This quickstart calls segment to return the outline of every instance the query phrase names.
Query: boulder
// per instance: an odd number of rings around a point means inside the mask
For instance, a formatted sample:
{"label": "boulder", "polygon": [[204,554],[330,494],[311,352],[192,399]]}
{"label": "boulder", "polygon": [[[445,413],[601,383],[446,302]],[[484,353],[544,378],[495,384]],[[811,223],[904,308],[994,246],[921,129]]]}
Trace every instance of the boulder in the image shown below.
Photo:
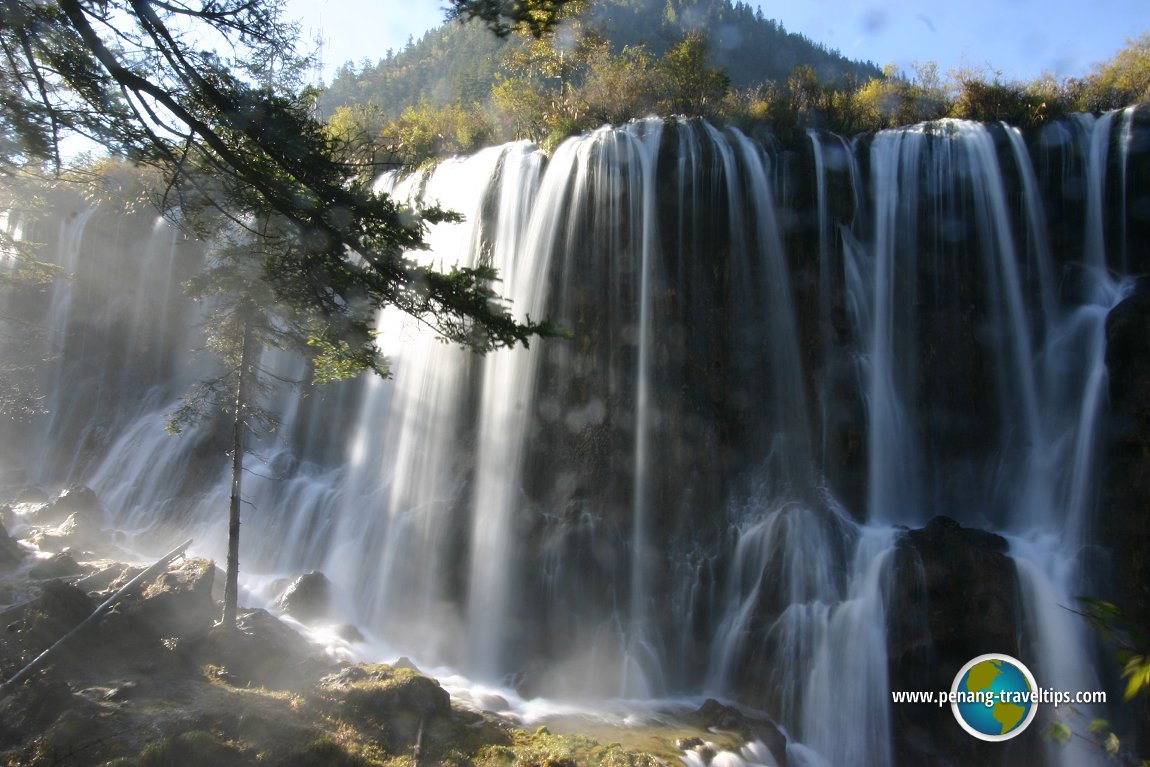
{"label": "boulder", "polygon": [[[89,681],[109,673],[150,675],[176,660],[150,616],[157,610],[137,593],[126,596],[110,610],[86,625],[82,632],[73,636],[67,646],[58,649],[48,662],[47,673],[53,676],[52,667],[60,667],[60,673],[72,682]],[[11,661],[11,668],[19,668],[84,622],[110,594],[103,593],[88,594],[79,586],[57,579],[45,582],[37,598],[4,615],[4,625],[8,632],[4,642],[0,642],[5,652],[17,652],[21,659]],[[65,552],[38,563],[42,576],[54,575],[85,567]]]}
{"label": "boulder", "polygon": [[73,485],[61,491],[52,505],[55,509],[70,514],[74,512],[90,512],[99,509],[99,503],[95,492],[90,488],[84,485]]}
{"label": "boulder", "polygon": [[140,600],[134,608],[142,618],[152,625],[161,636],[188,636],[207,633],[216,615],[216,609],[212,597],[215,568],[211,559],[189,558],[176,567],[167,570],[145,587]]}
{"label": "boulder", "polygon": [[265,610],[256,609],[240,611],[235,629],[218,626],[209,631],[205,638],[195,643],[193,661],[198,665],[209,664],[223,668],[222,677],[237,683],[249,683],[284,689],[292,689],[311,684],[335,665],[321,655],[295,630]]}
{"label": "boulder", "polygon": [[32,524],[46,526],[59,525],[75,515],[79,517],[89,517],[95,515],[100,509],[99,502],[94,491],[83,485],[72,485],[61,492],[55,499],[48,503],[40,503],[27,514],[27,520]]}
{"label": "boulder", "polygon": [[29,570],[29,576],[38,579],[47,579],[64,578],[82,573],[83,569],[69,552],[60,552],[40,561]]}
{"label": "boulder", "polygon": [[[4,641],[0,643],[0,666],[14,673],[86,619],[95,608],[95,604],[82,590],[61,580],[47,580],[33,599],[4,613]],[[52,663],[62,663],[69,666],[82,665],[82,659],[73,653],[65,653]]]}
{"label": "boulder", "polygon": [[109,562],[105,560],[95,564],[95,570],[90,574],[76,581],[76,585],[92,595],[98,597],[107,597],[137,574],[142,572],[143,568],[116,562]]}
{"label": "boulder", "polygon": [[[1023,630],[1016,569],[1005,539],[990,532],[963,527],[953,519],[939,516],[931,520],[924,528],[907,530],[897,545],[887,601],[887,636],[890,690],[920,691],[949,690],[959,669],[972,658],[987,653],[1003,653],[1020,658],[1019,640]],[[975,740],[955,724],[950,708],[925,705],[901,705],[892,707],[892,731],[895,736],[895,763],[928,767],[955,764],[978,764],[992,767],[1009,764],[1030,765],[1016,748]]]}
{"label": "boulder", "polygon": [[321,689],[346,696],[350,691],[366,692],[377,710],[403,709],[422,715],[450,714],[450,696],[437,681],[412,670],[392,667],[385,664],[349,665],[335,673],[323,677],[318,684]]}
{"label": "boulder", "polygon": [[336,635],[342,639],[350,643],[362,643],[366,642],[366,638],[358,627],[353,624],[344,623],[339,625],[336,629]]}
{"label": "boulder", "polygon": [[24,556],[24,552],[19,546],[8,534],[5,524],[0,523],[0,572],[17,566],[22,560]]}
{"label": "boulder", "polygon": [[749,741],[759,739],[777,760],[779,767],[787,767],[787,738],[774,722],[761,715],[747,713],[735,707],[721,703],[714,699],[707,699],[692,715],[693,723],[701,729],[719,731],[733,731]]}
{"label": "boulder", "polygon": [[426,730],[429,734],[448,723],[452,712],[449,694],[435,680],[407,669],[399,669],[383,664],[349,666],[320,680],[316,690],[329,704],[337,707],[343,715],[352,717],[365,726],[379,729],[388,750],[394,753],[410,750],[417,743],[421,731]]}
{"label": "boulder", "polygon": [[[41,529],[30,536],[30,541],[43,551],[59,552],[67,548],[83,550],[100,547],[106,540],[100,528],[100,522],[90,515],[73,512],[58,525]],[[43,519],[42,515],[37,514],[37,519]]]}
{"label": "boulder", "polygon": [[413,671],[417,673],[422,673],[420,670],[412,660],[406,656],[400,656],[391,666],[396,669],[405,669]]}
{"label": "boulder", "polygon": [[287,589],[278,602],[279,609],[304,623],[312,623],[328,616],[330,608],[332,585],[322,572],[312,571],[297,578]]}

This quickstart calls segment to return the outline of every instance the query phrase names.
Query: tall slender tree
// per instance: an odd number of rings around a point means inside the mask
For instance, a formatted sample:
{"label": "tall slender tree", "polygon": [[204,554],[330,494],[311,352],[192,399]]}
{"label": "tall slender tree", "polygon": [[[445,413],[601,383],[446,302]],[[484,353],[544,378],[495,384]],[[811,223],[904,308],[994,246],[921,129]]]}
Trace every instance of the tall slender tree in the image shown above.
{"label": "tall slender tree", "polygon": [[307,312],[273,301],[268,283],[249,267],[261,261],[259,250],[268,247],[276,217],[265,215],[245,229],[225,221],[212,242],[206,267],[186,285],[191,297],[206,303],[204,328],[209,346],[219,361],[218,373],[194,384],[167,422],[168,431],[179,434],[189,427],[208,420],[229,432],[230,478],[227,549],[222,626],[235,627],[238,608],[238,584],[243,480],[250,437],[275,431],[277,416],[261,405],[275,385],[306,385],[306,381],[287,381],[263,362],[264,350],[289,348],[300,352],[309,339]]}

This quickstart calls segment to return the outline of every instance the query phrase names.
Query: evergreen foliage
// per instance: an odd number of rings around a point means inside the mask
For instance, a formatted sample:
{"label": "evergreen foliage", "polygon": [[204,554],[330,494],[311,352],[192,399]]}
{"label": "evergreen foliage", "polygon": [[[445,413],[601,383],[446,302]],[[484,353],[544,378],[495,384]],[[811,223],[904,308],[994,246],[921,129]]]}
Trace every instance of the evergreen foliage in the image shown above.
{"label": "evergreen foliage", "polygon": [[423,224],[391,199],[373,192],[363,157],[339,141],[313,115],[312,94],[299,86],[304,63],[293,55],[294,29],[282,21],[282,1],[212,0],[201,5],[142,0],[5,0],[0,5],[0,48],[7,60],[0,79],[0,134],[20,139],[0,145],[0,172],[8,172],[40,157],[59,160],[59,142],[68,132],[85,135],[134,162],[163,169],[170,195],[183,205],[216,207],[239,221],[252,209],[280,216],[288,233],[267,252],[262,268],[277,300],[320,312],[328,321],[315,327],[317,344],[336,352],[346,348],[351,369],[371,364],[360,351],[369,338],[374,306],[393,305],[435,326],[446,338],[480,351],[523,343],[549,328],[533,321],[517,322],[492,295],[490,270],[464,268],[445,274],[415,263],[404,252],[422,247]]}
{"label": "evergreen foliage", "polygon": [[[617,56],[642,49],[651,60],[659,60],[687,36],[705,37],[712,55],[709,65],[728,72],[734,87],[747,87],[770,81],[785,81],[795,66],[810,65],[825,82],[837,82],[879,74],[878,68],[870,63],[855,62],[803,36],[787,32],[781,25],[740,0],[732,5],[728,0],[604,0],[585,5],[575,21],[569,3],[557,15],[557,28],[561,43],[578,44],[573,25],[592,30],[606,43],[611,54]],[[377,62],[345,63],[319,99],[321,113],[329,115],[342,105],[374,104],[392,119],[424,100],[432,108],[485,102],[492,86],[518,76],[515,57],[536,38],[526,35],[496,39],[471,24],[449,24],[430,31],[401,51],[387,51]]]}

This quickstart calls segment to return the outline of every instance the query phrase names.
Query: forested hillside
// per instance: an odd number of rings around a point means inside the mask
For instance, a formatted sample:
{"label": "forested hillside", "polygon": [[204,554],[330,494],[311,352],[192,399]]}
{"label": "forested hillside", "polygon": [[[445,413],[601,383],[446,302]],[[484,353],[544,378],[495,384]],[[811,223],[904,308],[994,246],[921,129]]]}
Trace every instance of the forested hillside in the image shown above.
{"label": "forested hillside", "polygon": [[[708,40],[713,64],[726,71],[734,87],[747,87],[770,81],[783,82],[797,66],[811,66],[822,82],[840,82],[847,78],[863,80],[882,74],[872,62],[855,62],[798,34],[788,33],[781,25],[740,0],[733,5],[727,0],[597,0],[586,11],[584,25],[605,39],[614,54],[642,45],[653,58],[661,57],[685,36],[698,31]],[[500,78],[511,74],[508,62],[513,50],[526,44],[522,39],[498,39],[476,24],[448,23],[429,32],[400,51],[389,50],[376,62],[347,63],[339,69],[320,101],[321,113],[329,116],[342,104],[375,104],[388,117],[396,117],[407,108],[425,102],[432,107],[483,102]]]}

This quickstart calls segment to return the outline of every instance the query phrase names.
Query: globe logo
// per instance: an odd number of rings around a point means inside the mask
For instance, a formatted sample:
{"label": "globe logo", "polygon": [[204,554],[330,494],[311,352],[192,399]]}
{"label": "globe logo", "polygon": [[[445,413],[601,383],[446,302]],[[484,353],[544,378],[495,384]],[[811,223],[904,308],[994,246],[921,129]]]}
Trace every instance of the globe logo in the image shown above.
{"label": "globe logo", "polygon": [[1016,737],[1028,727],[1037,713],[1038,688],[1033,675],[1025,665],[1013,657],[1001,654],[986,654],[974,658],[963,666],[954,679],[951,693],[952,711],[959,724],[971,735],[984,741],[1004,741]]}

